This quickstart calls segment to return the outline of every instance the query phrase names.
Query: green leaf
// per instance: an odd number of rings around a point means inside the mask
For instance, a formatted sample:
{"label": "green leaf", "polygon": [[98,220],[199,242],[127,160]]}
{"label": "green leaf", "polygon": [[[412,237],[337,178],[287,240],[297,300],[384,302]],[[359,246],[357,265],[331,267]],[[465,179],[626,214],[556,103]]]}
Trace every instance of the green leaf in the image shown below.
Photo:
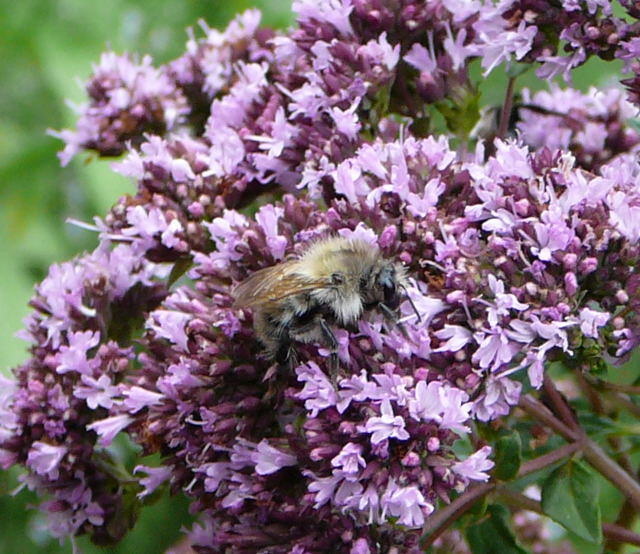
{"label": "green leaf", "polygon": [[474,523],[485,515],[489,505],[488,500],[488,496],[486,495],[479,500],[474,503],[467,513]]}
{"label": "green leaf", "polygon": [[627,124],[636,131],[640,133],[640,119],[636,118],[629,118],[631,119],[627,120]]}
{"label": "green leaf", "polygon": [[509,520],[510,514],[507,508],[500,505],[490,505],[487,509],[487,517],[480,522],[469,527],[466,532],[466,537],[470,548],[473,554],[494,554],[498,552],[501,554],[525,554],[528,552],[519,545],[513,531],[509,525]]}
{"label": "green leaf", "polygon": [[587,411],[582,411],[578,414],[580,424],[589,436],[604,435],[619,433],[624,427],[610,418]]}
{"label": "green leaf", "polygon": [[499,479],[505,481],[515,478],[520,468],[522,461],[520,434],[516,432],[513,432],[508,435],[500,437],[496,442],[495,451],[495,467],[493,475]]}
{"label": "green leaf", "polygon": [[168,280],[167,284],[169,288],[173,286],[187,271],[191,267],[192,263],[191,256],[186,258],[179,258],[174,264],[171,270]]}
{"label": "green leaf", "polygon": [[455,440],[451,445],[451,449],[454,454],[459,458],[465,458],[469,456],[474,453],[474,449],[468,436],[466,435],[462,437]]}
{"label": "green leaf", "polygon": [[478,91],[463,89],[459,89],[457,95],[453,95],[454,100],[443,101],[436,103],[435,107],[445,119],[448,130],[461,138],[467,137],[474,127],[480,118],[480,104],[479,106],[480,95]]}
{"label": "green leaf", "polygon": [[506,69],[506,73],[508,77],[514,78],[519,76],[531,69],[531,64],[519,63],[512,62]]}
{"label": "green leaf", "polygon": [[370,110],[370,116],[372,127],[376,127],[379,122],[388,114],[391,94],[391,86],[384,86],[376,93]]}
{"label": "green leaf", "polygon": [[553,471],[545,481],[542,487],[542,506],[544,513],[570,531],[589,542],[597,544],[602,542],[602,531],[600,507],[598,501],[599,492],[596,480],[592,474],[583,463],[570,459],[567,463]]}

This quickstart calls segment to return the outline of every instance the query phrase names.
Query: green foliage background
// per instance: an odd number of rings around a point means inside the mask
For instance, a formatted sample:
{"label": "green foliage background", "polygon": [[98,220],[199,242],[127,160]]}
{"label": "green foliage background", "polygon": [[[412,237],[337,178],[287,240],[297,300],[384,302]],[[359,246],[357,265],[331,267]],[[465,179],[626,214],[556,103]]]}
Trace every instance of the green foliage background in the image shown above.
{"label": "green foliage background", "polygon": [[[94,234],[65,223],[67,218],[90,221],[93,216],[104,214],[119,195],[133,191],[133,183],[111,172],[108,161],[97,161],[81,155],[67,168],[60,168],[56,155],[62,143],[44,133],[49,128],[74,127],[75,117],[64,101],[82,102],[84,98],[80,82],[90,74],[91,65],[108,46],[118,52],[126,51],[152,54],[158,64],[182,54],[187,37],[185,27],[196,26],[200,17],[211,26],[223,26],[239,11],[255,5],[263,10],[265,24],[285,28],[291,21],[289,0],[112,0],[106,3],[83,0],[25,0],[14,2],[0,2],[0,83],[0,253],[2,257],[0,269],[0,371],[7,372],[26,358],[25,343],[14,337],[28,311],[27,304],[35,283],[42,279],[51,263],[67,260],[83,250],[92,250],[97,241]],[[27,510],[27,505],[35,499],[23,490],[16,499],[3,494],[17,487],[16,472],[0,474],[0,554],[71,552],[70,544],[59,545],[48,537],[37,512]],[[140,554],[161,552],[178,540],[180,526],[189,524],[185,500],[165,498],[144,513],[135,530],[119,547],[107,552],[136,552]],[[581,88],[611,80],[620,67],[614,64],[601,65],[587,64],[577,73],[576,84]],[[483,103],[499,104],[503,94],[504,75],[497,72],[482,84]],[[530,71],[518,83],[541,87]],[[88,553],[101,550],[80,539],[81,550]]]}

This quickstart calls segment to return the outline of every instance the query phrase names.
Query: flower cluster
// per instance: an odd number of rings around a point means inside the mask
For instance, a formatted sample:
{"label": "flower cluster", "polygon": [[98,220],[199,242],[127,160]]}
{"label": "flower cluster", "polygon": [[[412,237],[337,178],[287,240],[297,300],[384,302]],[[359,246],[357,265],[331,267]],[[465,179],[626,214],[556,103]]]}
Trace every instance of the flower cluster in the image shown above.
{"label": "flower cluster", "polygon": [[139,144],[144,133],[163,133],[177,127],[184,118],[188,110],[186,101],[173,81],[162,71],[153,67],[151,56],[145,56],[140,63],[128,55],[119,56],[113,52],[107,52],[102,55],[99,65],[94,66],[94,74],[85,87],[90,104],[76,108],[80,115],[76,131],[66,130],[53,134],[66,142],[66,147],[60,154],[60,160],[64,166],[82,149],[94,150],[103,155],[118,155],[123,152],[128,141]]}
{"label": "flower cluster", "polygon": [[[23,464],[29,471],[26,484],[49,497],[42,505],[57,536],[87,534],[100,543],[116,542],[133,523],[123,506],[140,502],[164,484],[189,496],[200,520],[189,536],[201,552],[338,552],[419,551],[420,530],[433,512],[475,482],[489,479],[491,447],[470,432],[474,425],[508,415],[525,386],[541,387],[545,364],[557,358],[622,360],[640,341],[638,294],[640,171],[633,158],[639,139],[626,120],[636,114],[619,91],[524,93],[518,141],[496,139],[491,154],[482,143],[455,150],[447,137],[433,137],[428,126],[433,107],[447,104],[450,126],[475,92],[468,64],[478,57],[487,72],[509,60],[542,61],[546,74],[570,67],[593,52],[603,57],[633,31],[612,19],[607,2],[567,3],[562,6],[516,2],[383,2],[376,0],[296,0],[298,26],[285,34],[259,28],[259,13],[246,11],[222,33],[203,26],[204,38],[190,37],[185,55],[159,69],[108,53],[87,86],[91,102],[81,113],[77,131],[62,131],[64,163],[83,148],[105,155],[126,154],[113,168],[137,181],[137,195],[122,198],[104,219],[95,219],[101,243],[94,252],[53,268],[37,289],[24,336],[31,344],[31,356],[0,395],[0,464]],[[389,326],[376,310],[368,310],[354,329],[335,329],[342,377],[330,379],[330,353],[324,344],[299,345],[297,368],[282,368],[268,359],[253,329],[251,311],[233,307],[232,288],[258,270],[302,254],[314,240],[333,235],[366,241],[383,256],[403,263],[412,282],[399,309],[402,326]],[[148,454],[161,453],[160,467],[139,466],[127,478],[105,449],[123,431]],[[555,33],[575,49],[569,58],[558,59],[548,43]]]}
{"label": "flower cluster", "polygon": [[622,91],[615,88],[600,90],[592,87],[586,95],[573,89],[561,89],[554,87],[550,92],[542,91],[533,94],[527,90],[523,91],[523,104],[520,108],[517,128],[524,143],[536,150],[545,147],[554,150],[570,150],[574,155],[579,165],[588,170],[594,170],[619,155],[634,155],[640,140],[638,133],[628,125],[628,121],[638,116],[638,110],[627,101]]}
{"label": "flower cluster", "polygon": [[[12,387],[3,385],[0,426],[2,442],[0,462],[4,468],[19,462],[29,469],[26,485],[41,492],[50,491],[54,497],[40,506],[49,516],[49,528],[54,536],[62,537],[90,532],[97,542],[106,544],[120,539],[134,523],[123,517],[126,486],[120,486],[116,474],[109,469],[116,466],[108,453],[96,451],[94,423],[108,415],[124,392],[118,382],[129,370],[135,354],[125,338],[139,312],[156,305],[166,293],[156,278],[167,275],[164,269],[139,257],[125,243],[112,248],[106,243],[92,253],[51,268],[49,274],[38,287],[32,302],[34,311],[27,321],[23,337],[33,344],[31,360],[15,370],[16,380]],[[126,401],[136,401],[130,394]]]}

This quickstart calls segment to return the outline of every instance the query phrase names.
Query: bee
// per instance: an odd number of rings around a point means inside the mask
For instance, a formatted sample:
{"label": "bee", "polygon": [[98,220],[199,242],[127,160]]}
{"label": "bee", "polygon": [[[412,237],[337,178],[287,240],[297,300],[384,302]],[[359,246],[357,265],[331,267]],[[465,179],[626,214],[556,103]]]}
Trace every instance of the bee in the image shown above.
{"label": "bee", "polygon": [[403,295],[409,300],[419,321],[420,317],[406,292],[408,284],[405,268],[398,262],[384,258],[378,248],[363,240],[338,237],[330,237],[314,242],[299,259],[287,261],[259,270],[238,285],[233,292],[235,307],[253,309],[255,331],[268,356],[282,366],[293,368],[297,363],[295,343],[318,342],[328,347],[331,353],[331,371],[334,376],[338,369],[338,342],[331,326],[352,328],[366,311],[379,310],[386,319],[400,325],[397,312]]}

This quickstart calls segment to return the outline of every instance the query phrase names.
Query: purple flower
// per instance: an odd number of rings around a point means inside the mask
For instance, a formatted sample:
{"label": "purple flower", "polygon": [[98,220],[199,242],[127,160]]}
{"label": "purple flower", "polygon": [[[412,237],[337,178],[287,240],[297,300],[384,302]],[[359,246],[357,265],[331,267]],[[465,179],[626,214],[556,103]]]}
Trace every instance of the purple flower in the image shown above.
{"label": "purple flower", "polygon": [[371,551],[367,542],[365,538],[361,538],[356,540],[349,554],[371,554]]}
{"label": "purple flower", "polygon": [[297,15],[297,19],[301,25],[317,23],[327,23],[334,27],[336,31],[345,35],[353,34],[353,30],[349,20],[349,16],[353,10],[353,6],[351,0],[329,0],[320,3],[309,0],[295,0],[292,5],[292,9]]}
{"label": "purple flower", "polygon": [[434,352],[456,352],[472,341],[472,334],[470,330],[462,326],[445,324],[444,328],[434,334],[437,338],[445,341],[440,347],[434,350]]}
{"label": "purple flower", "polygon": [[373,65],[380,65],[390,71],[394,69],[399,61],[401,48],[399,43],[393,46],[387,41],[387,33],[383,32],[376,40],[371,40],[364,45],[358,48],[358,54],[367,60],[367,62]]}
{"label": "purple flower", "polygon": [[232,467],[230,463],[226,462],[215,462],[203,464],[197,471],[205,473],[206,477],[204,481],[204,489],[208,492],[216,492],[222,481],[227,480],[232,476]]}
{"label": "purple flower", "polygon": [[150,467],[142,465],[139,465],[134,468],[134,473],[146,473],[147,477],[139,479],[139,483],[144,488],[142,492],[138,493],[138,497],[142,498],[151,494],[160,486],[171,477],[171,472],[170,468],[164,467]]}
{"label": "purple flower", "polygon": [[405,429],[405,420],[400,416],[395,416],[391,404],[388,400],[383,400],[380,407],[381,417],[370,417],[365,426],[361,428],[361,432],[371,433],[371,443],[376,445],[390,438],[396,438],[399,440],[405,440],[409,438],[409,435]]}
{"label": "purple flower", "polygon": [[128,412],[134,414],[143,409],[161,403],[163,399],[163,395],[153,391],[148,390],[138,386],[134,386],[130,388],[124,388],[122,391],[124,398],[123,404],[126,408]]}
{"label": "purple flower", "polygon": [[253,135],[246,137],[259,143],[259,148],[265,151],[268,157],[279,157],[282,153],[285,146],[289,146],[295,138],[297,133],[297,129],[287,121],[284,109],[281,106],[276,113],[272,126],[271,134],[266,136],[259,136]]}
{"label": "purple flower", "polygon": [[358,197],[366,194],[369,190],[365,182],[362,177],[361,169],[350,160],[342,163],[337,167],[334,173],[335,185],[336,192],[344,195],[350,203],[354,203],[358,201]]}
{"label": "purple flower", "polygon": [[[113,169],[135,180],[136,190],[90,227],[101,241],[95,252],[54,267],[36,290],[24,333],[32,353],[0,400],[0,466],[23,463],[35,492],[52,496],[42,504],[55,535],[87,534],[95,540],[116,542],[123,535],[121,506],[129,504],[131,487],[102,460],[110,454],[102,451],[121,430],[146,454],[159,454],[159,468],[138,467],[141,499],[165,483],[188,496],[200,522],[189,539],[202,552],[331,552],[416,551],[425,517],[475,480],[488,480],[490,446],[460,461],[452,444],[474,424],[507,416],[519,401],[522,385],[511,376],[526,369],[531,386],[541,386],[549,360],[603,356],[617,363],[640,342],[637,302],[640,225],[637,154],[640,139],[629,123],[637,111],[619,90],[524,92],[517,138],[466,137],[470,121],[458,121],[478,84],[469,64],[477,60],[487,73],[503,62],[540,63],[541,75],[565,74],[591,56],[622,59],[632,75],[625,83],[635,104],[640,96],[634,27],[613,14],[605,0],[557,4],[445,0],[441,3],[358,0],[296,0],[297,25],[282,34],[260,27],[260,13],[250,9],[219,32],[202,24],[178,59],[161,66],[108,52],[93,72],[76,131],[62,130],[64,162],[83,149],[107,156],[126,154]],[[234,308],[233,287],[263,268],[303,255],[308,244],[330,235],[365,241],[385,259],[403,266],[396,321],[372,300],[356,325],[341,327],[320,307],[338,341],[339,373],[332,373],[329,345],[321,340],[290,341],[299,365],[292,370],[270,359],[255,330],[256,310]],[[440,110],[460,136],[433,137],[432,110]]]}
{"label": "purple flower", "polygon": [[85,331],[85,332],[68,333],[67,338],[69,342],[68,346],[61,346],[57,359],[58,364],[55,371],[62,374],[72,371],[84,374],[91,373],[93,366],[91,360],[87,358],[88,351],[97,346],[100,342],[100,332]]}
{"label": "purple flower", "polygon": [[269,204],[259,209],[256,215],[256,220],[262,228],[267,238],[267,243],[271,249],[273,257],[276,261],[282,259],[287,245],[287,238],[278,234],[278,220],[283,216],[283,210],[275,208]]}
{"label": "purple flower", "polygon": [[362,456],[363,447],[360,445],[352,443],[347,443],[342,449],[339,454],[332,459],[331,462],[332,467],[338,468],[350,477],[354,479],[362,466],[363,470],[366,466],[366,462]]}
{"label": "purple flower", "polygon": [[316,509],[324,505],[332,499],[337,486],[341,479],[339,476],[333,476],[326,478],[319,478],[311,481],[308,488],[310,493],[315,493],[315,502],[314,506]]}
{"label": "purple flower", "polygon": [[84,386],[77,386],[73,394],[78,398],[85,399],[89,408],[94,410],[100,407],[110,409],[118,401],[113,399],[120,395],[120,388],[112,384],[111,378],[107,375],[102,375],[97,379],[82,374],[81,379]]}
{"label": "purple flower", "polygon": [[190,319],[188,315],[176,311],[162,310],[153,313],[147,323],[147,326],[152,329],[161,336],[167,339],[177,345],[184,351],[188,351],[188,337],[185,330],[186,325]]}
{"label": "purple flower", "polygon": [[318,412],[332,406],[335,406],[338,400],[335,389],[325,374],[315,362],[310,363],[300,366],[296,370],[298,380],[304,383],[304,387],[298,394],[298,398],[305,401],[305,407],[310,413],[311,417],[316,417]]}
{"label": "purple flower", "polygon": [[495,464],[487,458],[491,452],[491,448],[489,446],[485,446],[476,452],[463,461],[453,464],[452,469],[455,473],[468,480],[486,481],[490,478],[486,471],[492,468]]}
{"label": "purple flower", "polygon": [[588,337],[597,338],[599,335],[598,328],[607,324],[610,318],[610,314],[601,312],[585,307],[579,312],[580,328],[584,335]]}
{"label": "purple flower", "polygon": [[420,492],[417,487],[401,487],[397,486],[392,482],[387,489],[381,499],[383,514],[386,513],[391,516],[398,518],[398,523],[410,527],[421,527],[424,523],[425,516],[430,514],[434,509],[433,505],[429,504]]}
{"label": "purple flower", "polygon": [[409,410],[413,418],[437,422],[444,428],[460,433],[468,432],[468,427],[462,424],[469,420],[471,404],[466,402],[469,398],[465,392],[438,381],[433,381],[428,384],[424,381],[419,381],[415,388],[415,398],[409,401]]}
{"label": "purple flower", "polygon": [[263,439],[256,447],[255,453],[253,457],[256,467],[256,472],[260,475],[268,475],[277,471],[283,467],[295,465],[297,462],[296,457],[281,451],[271,446]]}
{"label": "purple flower", "polygon": [[473,411],[476,417],[482,421],[488,421],[508,414],[515,405],[519,402],[522,385],[505,377],[499,378],[490,377],[485,386],[485,393],[475,402]]}
{"label": "purple flower", "polygon": [[38,441],[33,443],[32,447],[27,458],[27,465],[39,475],[44,475],[52,479],[56,479],[58,475],[59,464],[68,451],[67,447],[63,446],[58,446]]}
{"label": "purple flower", "polygon": [[519,349],[518,346],[509,340],[508,335],[503,328],[499,327],[480,331],[474,335],[474,337],[479,346],[473,356],[473,360],[477,362],[480,367],[495,369],[511,361]]}
{"label": "purple flower", "polygon": [[82,149],[93,149],[104,155],[117,155],[124,151],[127,141],[139,142],[145,132],[160,129],[170,130],[183,121],[188,110],[185,100],[174,84],[162,70],[154,68],[150,57],[146,55],[139,64],[128,55],[119,56],[112,52],[102,54],[100,63],[93,68],[94,74],[87,85],[87,92],[91,101],[89,105],[78,108],[80,115],[77,131],[66,130],[50,133],[66,142],[66,146],[59,156],[64,166]]}
{"label": "purple flower", "polygon": [[[10,438],[13,434],[18,425],[17,416],[12,410],[13,398],[16,388],[16,382],[0,375],[0,443],[2,443]],[[0,449],[0,467],[6,468],[9,465],[15,462],[14,458],[8,451]]]}
{"label": "purple flower", "polygon": [[124,429],[133,422],[133,418],[125,414],[109,417],[95,422],[87,426],[87,430],[94,431],[99,437],[99,442],[102,446],[106,446],[110,444],[118,433]]}
{"label": "purple flower", "polygon": [[538,245],[531,248],[532,253],[536,255],[543,261],[549,261],[553,253],[558,250],[564,250],[568,245],[574,236],[574,231],[566,225],[563,215],[558,207],[552,211],[548,211],[542,214],[542,222],[534,225]]}
{"label": "purple flower", "polygon": [[363,368],[359,375],[353,375],[347,379],[343,379],[340,383],[340,388],[338,392],[338,399],[336,406],[339,413],[343,413],[353,401],[365,401],[375,396],[377,389],[376,384],[368,380],[367,372]]}
{"label": "purple flower", "polygon": [[344,135],[351,140],[355,140],[358,136],[361,126],[361,125],[355,112],[358,107],[359,101],[352,104],[347,110],[341,110],[340,108],[336,107],[331,108],[330,113],[336,126],[336,130]]}
{"label": "purple flower", "polygon": [[475,56],[479,53],[480,49],[475,44],[465,45],[467,37],[467,30],[463,28],[458,33],[454,40],[454,38],[449,27],[447,27],[448,35],[444,41],[443,45],[449,56],[451,57],[454,71],[457,71],[464,66],[466,59],[470,57]]}
{"label": "purple flower", "polygon": [[489,306],[487,310],[487,318],[491,327],[496,327],[501,316],[509,314],[509,310],[514,310],[521,311],[526,310],[529,306],[518,301],[515,295],[511,294],[505,294],[505,287],[503,281],[495,278],[493,275],[489,275],[488,280],[489,286],[495,297],[495,304]]}
{"label": "purple flower", "polygon": [[419,43],[414,43],[412,46],[410,51],[404,56],[404,60],[423,73],[433,74],[437,67],[437,62],[433,53]]}
{"label": "purple flower", "polygon": [[538,31],[536,27],[532,25],[528,26],[525,21],[521,21],[517,29],[511,30],[504,29],[499,21],[502,15],[498,13],[499,7],[493,13],[488,12],[474,24],[474,31],[478,33],[482,57],[482,66],[485,70],[485,76],[502,62],[510,60],[513,55],[517,61],[521,59],[530,51],[534,39]]}

